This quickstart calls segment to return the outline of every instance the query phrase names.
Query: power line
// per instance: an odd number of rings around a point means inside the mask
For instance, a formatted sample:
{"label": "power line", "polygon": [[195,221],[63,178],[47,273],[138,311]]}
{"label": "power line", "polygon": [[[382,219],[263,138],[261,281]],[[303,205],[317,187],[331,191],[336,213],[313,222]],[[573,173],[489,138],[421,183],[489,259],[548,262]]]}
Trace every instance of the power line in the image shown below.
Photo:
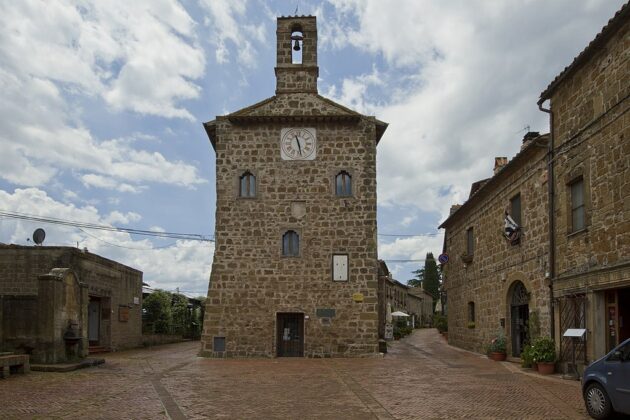
{"label": "power line", "polygon": [[168,238],[207,242],[214,242],[214,240],[210,239],[205,235],[189,233],[165,232],[161,232],[146,230],[103,225],[91,223],[72,221],[49,217],[44,217],[15,212],[11,212],[0,210],[0,217],[4,217],[50,224],[75,227],[80,228],[99,230],[117,232],[122,232],[136,235],[149,236],[163,238]]}

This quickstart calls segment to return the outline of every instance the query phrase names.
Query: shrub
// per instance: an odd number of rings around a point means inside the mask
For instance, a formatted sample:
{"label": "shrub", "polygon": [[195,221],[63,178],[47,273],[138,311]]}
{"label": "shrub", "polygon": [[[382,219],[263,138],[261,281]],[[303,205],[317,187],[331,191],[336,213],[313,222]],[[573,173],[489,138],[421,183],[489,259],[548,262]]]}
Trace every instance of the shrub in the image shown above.
{"label": "shrub", "polygon": [[523,367],[527,368],[532,367],[532,366],[534,362],[534,347],[530,344],[526,344],[521,353],[522,368]]}
{"label": "shrub", "polygon": [[150,331],[147,332],[161,334],[166,334],[170,333],[172,320],[171,301],[171,294],[165,291],[157,289],[143,300],[143,307],[147,324],[152,326]]}
{"label": "shrub", "polygon": [[487,347],[487,352],[490,353],[494,352],[499,353],[506,353],[506,349],[507,341],[505,335],[502,330],[499,330],[496,336],[492,339]]}
{"label": "shrub", "polygon": [[433,326],[438,329],[440,333],[446,332],[448,331],[448,327],[447,318],[444,316],[439,314],[435,314],[433,317]]}
{"label": "shrub", "polygon": [[534,341],[533,348],[533,361],[537,363],[539,362],[548,363],[552,363],[556,361],[556,357],[555,344],[554,340],[548,337],[540,337]]}

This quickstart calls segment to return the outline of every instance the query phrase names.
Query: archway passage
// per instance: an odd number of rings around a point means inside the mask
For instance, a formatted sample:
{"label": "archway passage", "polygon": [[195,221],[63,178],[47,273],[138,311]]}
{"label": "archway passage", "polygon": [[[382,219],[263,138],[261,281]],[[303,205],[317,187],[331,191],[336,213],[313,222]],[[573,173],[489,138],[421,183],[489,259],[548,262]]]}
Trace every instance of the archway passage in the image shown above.
{"label": "archway passage", "polygon": [[511,333],[512,355],[515,357],[519,357],[525,345],[529,339],[528,335],[529,299],[529,295],[525,287],[521,281],[516,281],[512,289],[510,308],[511,308]]}

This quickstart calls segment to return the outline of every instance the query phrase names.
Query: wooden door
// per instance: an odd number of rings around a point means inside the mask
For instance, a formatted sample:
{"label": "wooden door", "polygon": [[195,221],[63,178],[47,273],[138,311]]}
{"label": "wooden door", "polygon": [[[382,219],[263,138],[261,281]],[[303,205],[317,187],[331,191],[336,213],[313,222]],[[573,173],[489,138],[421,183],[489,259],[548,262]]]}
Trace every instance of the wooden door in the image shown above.
{"label": "wooden door", "polygon": [[304,353],[304,313],[277,313],[277,357],[303,357]]}

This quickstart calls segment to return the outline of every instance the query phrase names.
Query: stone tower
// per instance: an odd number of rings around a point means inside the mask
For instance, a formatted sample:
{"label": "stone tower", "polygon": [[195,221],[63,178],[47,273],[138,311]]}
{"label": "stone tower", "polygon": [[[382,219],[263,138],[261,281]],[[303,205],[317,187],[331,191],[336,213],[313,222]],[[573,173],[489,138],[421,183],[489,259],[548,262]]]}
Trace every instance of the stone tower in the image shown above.
{"label": "stone tower", "polygon": [[215,248],[204,323],[201,354],[210,357],[271,357],[278,356],[317,357],[370,355],[378,349],[376,184],[376,146],[388,125],[372,117],[364,116],[318,95],[317,35],[316,18],[311,16],[277,18],[277,39],[276,94],[271,98],[203,124],[216,154],[216,186],[217,194]]}

